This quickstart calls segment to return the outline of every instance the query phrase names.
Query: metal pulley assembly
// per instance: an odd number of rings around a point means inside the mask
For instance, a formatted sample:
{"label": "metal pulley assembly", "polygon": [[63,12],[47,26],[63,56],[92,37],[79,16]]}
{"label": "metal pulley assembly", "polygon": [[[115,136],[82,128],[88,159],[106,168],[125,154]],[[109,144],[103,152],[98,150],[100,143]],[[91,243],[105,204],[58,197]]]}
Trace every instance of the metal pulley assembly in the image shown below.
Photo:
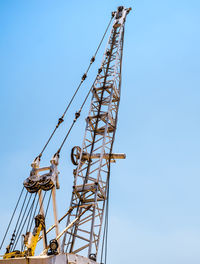
{"label": "metal pulley assembly", "polygon": [[29,193],[34,193],[39,191],[40,187],[38,183],[38,179],[34,179],[33,176],[31,179],[30,177],[26,179],[23,184],[25,188],[26,188]]}
{"label": "metal pulley assembly", "polygon": [[79,159],[80,159],[81,149],[79,146],[76,146],[72,148],[71,153],[71,160],[74,165],[78,165]]}
{"label": "metal pulley assembly", "polygon": [[55,185],[57,189],[58,188],[58,184],[56,184],[57,179],[57,175],[53,175],[53,173],[51,172],[42,175],[36,178],[35,176],[34,179],[30,177],[25,180],[23,184],[24,184],[24,186],[27,190],[29,193],[33,193],[37,192],[41,189],[42,190],[47,191],[51,190]]}
{"label": "metal pulley assembly", "polygon": [[54,255],[58,254],[58,247],[59,247],[58,243],[56,239],[52,239],[49,244],[49,250],[47,254],[48,255]]}
{"label": "metal pulley assembly", "polygon": [[[71,160],[74,165],[78,165],[80,159],[81,153],[81,148],[78,146],[76,146],[72,148],[71,153]],[[82,154],[81,162],[83,163],[88,160],[89,154],[88,154],[84,152]]]}
{"label": "metal pulley assembly", "polygon": [[55,185],[55,182],[52,176],[52,172],[42,175],[41,176],[39,180],[39,186],[42,190],[47,191],[51,190]]}
{"label": "metal pulley assembly", "polygon": [[[99,159],[101,157],[101,153],[93,153],[90,155],[89,153],[83,152],[82,154],[82,158],[81,155],[81,148],[78,146],[76,146],[72,148],[71,153],[71,160],[74,165],[78,165],[80,158],[81,157],[81,162],[84,163],[86,161],[88,161],[94,159]],[[125,159],[126,157],[127,156],[123,153],[114,153],[110,154],[108,153],[104,153],[102,156],[103,159],[109,159],[112,161],[110,162],[115,162],[115,159]]]}
{"label": "metal pulley assembly", "polygon": [[[53,157],[50,162],[52,166],[39,168],[39,158],[36,158],[32,164],[32,169],[29,177],[23,183],[28,192],[33,193],[37,192],[41,189],[42,190],[47,191],[51,190],[54,186],[58,189],[59,188],[58,177],[59,172],[58,171],[57,167],[59,163],[59,155],[56,153]],[[46,171],[48,170],[50,171],[42,175],[39,175],[39,172]]]}

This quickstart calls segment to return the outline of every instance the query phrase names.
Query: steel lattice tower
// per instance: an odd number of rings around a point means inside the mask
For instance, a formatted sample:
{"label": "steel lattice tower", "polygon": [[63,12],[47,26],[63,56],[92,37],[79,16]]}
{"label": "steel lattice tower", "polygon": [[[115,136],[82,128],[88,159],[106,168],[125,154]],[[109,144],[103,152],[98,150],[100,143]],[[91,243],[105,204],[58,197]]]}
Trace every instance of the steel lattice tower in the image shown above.
{"label": "steel lattice tower", "polygon": [[123,154],[113,154],[112,151],[116,128],[121,89],[121,76],[124,34],[124,29],[126,17],[130,10],[120,6],[117,11],[113,13],[114,20],[109,38],[103,57],[102,63],[92,90],[92,96],[89,113],[86,122],[86,127],[82,147],[75,147],[73,156],[78,158],[77,167],[74,171],[74,183],[71,202],[67,222],[67,226],[74,223],[67,231],[64,236],[62,244],[62,252],[73,253],[80,253],[89,257],[93,254],[97,255],[99,246],[101,229],[102,229],[104,212],[108,193],[110,169],[110,163],[119,158],[124,158]]}

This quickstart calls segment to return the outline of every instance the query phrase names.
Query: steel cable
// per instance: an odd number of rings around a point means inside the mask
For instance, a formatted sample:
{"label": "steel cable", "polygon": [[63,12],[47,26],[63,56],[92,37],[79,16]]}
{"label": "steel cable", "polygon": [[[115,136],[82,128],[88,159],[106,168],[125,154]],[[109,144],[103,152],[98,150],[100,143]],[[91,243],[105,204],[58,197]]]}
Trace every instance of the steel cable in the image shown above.
{"label": "steel cable", "polygon": [[46,220],[46,216],[48,211],[51,198],[52,194],[52,190],[51,190],[48,201],[46,210],[45,214],[45,218]]}
{"label": "steel cable", "polygon": [[[109,206],[109,202],[110,184],[110,173],[111,161],[111,157],[113,146],[113,145],[115,138],[116,131],[117,125],[118,116],[118,112],[117,111],[115,122],[115,129],[113,135],[113,139],[111,145],[109,156],[109,165],[108,182],[107,199],[106,205],[106,209],[105,222],[103,239],[101,257],[101,264],[103,260],[104,240],[105,242],[105,255],[104,264],[108,263],[107,262],[107,257],[108,239],[108,224]],[[123,53],[124,37],[124,33],[125,29],[123,26],[122,41],[122,45],[121,60],[122,62]],[[119,88],[120,94],[121,92],[121,80],[120,78]],[[122,63],[120,66],[120,74],[121,76],[122,67]],[[118,101],[117,106],[118,110],[119,109],[119,105],[120,101]]]}
{"label": "steel cable", "polygon": [[[25,219],[23,223],[22,224],[22,221],[20,226],[18,229],[18,230],[15,241],[15,246],[14,244],[13,248],[14,250],[19,240],[20,236],[22,233],[23,229],[25,225],[29,215],[31,211],[31,206],[30,208],[26,216],[26,217],[25,216],[28,206],[28,205],[30,201],[31,195],[30,197],[27,204],[22,220],[23,219],[25,218]],[[40,213],[41,208],[43,205],[44,200],[46,195],[46,191],[45,193],[41,203],[39,211]],[[19,229],[20,228],[21,227],[21,229]]]}
{"label": "steel cable", "polygon": [[[106,82],[108,69],[110,64],[112,51],[115,39],[115,30],[113,34],[113,39],[112,39],[110,55],[109,55],[107,64],[106,71],[105,73],[103,86],[104,86]],[[83,190],[84,190],[85,185],[88,179],[89,172],[91,163],[91,159],[90,159],[94,146],[94,144],[92,144],[90,151],[89,161],[88,164],[85,178],[84,179],[83,186]],[[72,231],[68,240],[68,244],[71,244],[70,253],[71,253],[74,241],[75,236],[74,235],[75,231],[76,233],[76,226],[74,225],[73,224]],[[104,90],[102,90],[101,95],[99,102],[99,106],[97,116],[99,116],[101,110],[102,102],[103,98]],[[80,195],[80,198],[76,209],[76,213],[75,215],[77,218],[79,210],[81,202],[81,199],[84,193],[84,191],[83,191],[82,191]],[[98,119],[97,117],[94,127],[94,133],[93,142],[95,142],[96,132],[98,124]],[[98,74],[97,77],[95,78],[98,78]]]}
{"label": "steel cable", "polygon": [[[41,207],[42,208],[46,195],[46,190],[42,199],[42,201],[40,205],[40,207],[38,213],[39,215],[41,211]],[[42,191],[41,193],[38,195],[41,195]]]}
{"label": "steel cable", "polygon": [[[26,219],[25,217],[27,209],[28,209],[28,206],[30,202],[32,196],[31,194],[26,205],[22,218],[17,231],[16,230],[15,241],[13,244],[14,244],[12,248],[12,252],[14,250],[18,242],[20,236],[25,225],[28,215],[27,214]],[[31,207],[29,210],[30,212]],[[23,222],[22,222],[23,220],[25,221]],[[23,219],[25,218],[25,220]],[[28,213],[29,215],[29,212]]]}
{"label": "steel cable", "polygon": [[101,40],[93,57],[91,58],[90,63],[86,71],[82,77],[82,78],[76,90],[67,106],[64,112],[60,118],[59,117],[58,122],[55,128],[51,134],[49,138],[44,146],[42,150],[38,156],[41,157],[44,151],[48,145],[56,131],[62,122],[64,122],[64,118],[68,110],[74,99],[82,84],[87,77],[87,73],[88,73],[91,66],[95,60],[95,58],[99,50],[107,32],[113,18],[113,14],[112,16],[105,31]]}
{"label": "steel cable", "polygon": [[13,245],[15,241],[16,236],[16,232],[20,218],[21,218],[22,213],[26,200],[26,198],[28,194],[28,193],[27,191],[23,202],[22,205],[20,212],[18,217],[17,222],[16,224],[12,235],[10,245],[9,243],[10,249],[13,248]]}
{"label": "steel cable", "polygon": [[35,196],[32,203],[31,208],[29,219],[27,225],[26,233],[27,232],[30,230],[30,225],[32,217],[33,208],[34,208],[35,201],[37,194],[36,192],[35,195]]}
{"label": "steel cable", "polygon": [[35,218],[37,209],[39,202],[39,195],[38,198],[35,208],[32,219],[30,226],[30,230],[31,230],[33,223],[33,222]]}
{"label": "steel cable", "polygon": [[73,127],[77,120],[80,116],[82,110],[86,102],[93,87],[97,79],[98,75],[97,76],[94,81],[85,98],[79,110],[79,112],[78,110],[75,114],[75,117],[67,133],[60,146],[57,152],[59,154],[65,143]]}
{"label": "steel cable", "polygon": [[5,233],[1,244],[0,249],[0,251],[3,245],[8,232],[13,219],[17,208],[22,196],[24,189],[24,187],[23,187],[19,197],[13,213],[10,220],[7,228]]}

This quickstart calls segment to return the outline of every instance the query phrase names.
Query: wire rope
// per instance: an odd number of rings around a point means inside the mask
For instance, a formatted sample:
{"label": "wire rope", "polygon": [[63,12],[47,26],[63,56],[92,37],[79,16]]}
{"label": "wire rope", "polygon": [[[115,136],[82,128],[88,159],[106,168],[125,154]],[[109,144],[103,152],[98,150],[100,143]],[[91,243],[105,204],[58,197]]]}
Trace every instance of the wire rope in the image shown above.
{"label": "wire rope", "polygon": [[94,85],[97,79],[98,75],[97,76],[94,81],[85,98],[79,110],[79,112],[78,110],[75,114],[75,117],[67,133],[60,146],[57,152],[58,154],[62,151],[61,150],[63,147],[71,131],[78,118],[80,117],[81,113],[82,110],[87,100]]}
{"label": "wire rope", "polygon": [[29,219],[27,225],[26,233],[27,232],[30,230],[30,226],[32,215],[35,202],[35,201],[37,194],[36,192],[35,195],[35,196],[32,203],[31,208]]}
{"label": "wire rope", "polygon": [[[89,160],[88,164],[85,179],[84,177],[83,187],[82,189],[84,190],[85,185],[87,182],[89,174],[89,172],[91,164],[91,156],[93,151],[96,134],[96,132],[98,125],[99,118],[96,118],[96,121],[94,127],[94,133],[93,142],[90,151]],[[113,34],[112,42],[111,44],[111,48],[108,59],[106,70],[104,77],[103,86],[105,86],[108,71],[111,59],[111,56],[114,44],[115,39],[115,35],[116,29]],[[71,244],[70,253],[72,250],[72,249],[74,242],[75,237],[74,235],[76,231],[76,227],[77,226],[73,225],[71,234],[70,235],[68,245]],[[99,104],[97,116],[98,117],[100,113],[103,99],[104,90],[102,90],[101,95],[99,102]],[[80,197],[76,210],[75,218],[76,216],[77,218],[79,210],[83,194],[84,194],[84,191],[82,191],[80,195]],[[98,76],[97,74],[97,76],[96,79]]]}
{"label": "wire rope", "polygon": [[[42,199],[42,201],[40,205],[40,207],[38,213],[39,214],[40,213],[43,206],[44,201],[46,196],[46,190]],[[42,192],[39,194],[40,196],[41,197]]]}
{"label": "wire rope", "polygon": [[37,209],[39,202],[39,196],[38,194],[38,198],[35,208],[32,219],[30,226],[30,230],[32,228],[33,222],[35,218]]}
{"label": "wire rope", "polygon": [[50,202],[52,194],[52,190],[51,190],[48,201],[46,210],[45,215],[45,220],[46,218],[49,207]]}
{"label": "wire rope", "polygon": [[13,219],[17,208],[21,199],[24,189],[24,187],[23,187],[18,199],[18,200],[13,213],[10,220],[7,228],[2,241],[0,247],[0,251],[3,245],[8,232]]}
{"label": "wire rope", "polygon": [[[118,115],[118,111],[117,112],[115,122],[115,128],[113,136],[113,139],[111,145],[109,156],[109,166],[108,183],[107,198],[106,205],[106,209],[105,222],[103,238],[101,256],[101,263],[103,263],[104,244],[105,242],[105,255],[104,264],[108,263],[107,262],[107,258],[108,240],[108,228],[109,204],[110,185],[110,173],[111,161],[111,157],[113,146],[113,145],[115,138],[116,131],[117,125]],[[125,29],[123,26],[122,40],[122,44],[121,60],[122,62],[123,53],[124,37],[124,33]],[[119,89],[121,93],[121,80],[120,78]],[[120,66],[120,74],[121,76],[122,67],[122,63]],[[118,101],[117,106],[118,110],[120,101]]]}
{"label": "wire rope", "polygon": [[[37,193],[36,193],[30,206],[27,215],[26,214],[29,205],[32,197],[32,193],[30,196],[27,202],[25,209],[24,208],[28,192],[27,192],[24,199],[17,221],[13,234],[10,245],[11,245],[14,250],[19,240],[19,238],[25,226],[25,225],[27,221],[27,226],[26,231],[28,231],[32,226],[35,214],[36,213],[39,202],[40,196],[37,201],[36,206],[35,203],[36,197]],[[105,32],[101,40],[93,57],[91,58],[90,63],[79,84],[76,90],[66,108],[62,116],[60,117],[56,126],[43,148],[39,155],[40,158],[60,125],[64,120],[64,118],[75,97],[86,78],[90,68],[93,63],[98,52],[104,39],[110,25],[113,17],[113,15],[112,15]],[[80,115],[81,111],[85,104],[93,87],[98,75],[97,76],[85,98],[78,112],[75,113],[75,117],[70,128],[69,129],[59,149],[58,148],[58,152],[59,154],[64,145],[75,123]],[[13,219],[23,193],[24,188],[23,188],[9,223],[2,241],[0,248],[1,249],[3,245],[9,229]],[[40,204],[39,212],[40,212],[43,205],[46,194],[46,191]],[[51,194],[50,194],[47,205],[45,216],[46,217],[50,202],[51,196]],[[34,211],[34,206],[35,204],[35,209]],[[77,210],[80,207],[78,206]],[[23,216],[22,217],[22,212],[23,212]],[[31,220],[32,217],[32,222]]]}
{"label": "wire rope", "polygon": [[[26,220],[28,216],[28,213],[26,217],[26,218],[25,218],[26,212],[28,208],[28,206],[30,202],[32,195],[32,193],[29,197],[28,201],[25,208],[23,215],[21,220],[17,231],[16,232],[14,246],[13,244],[12,250],[14,250],[18,242],[20,236],[25,225],[26,221]],[[23,222],[24,217],[25,219],[24,221]],[[28,209],[30,210],[32,208]],[[29,214],[29,210],[28,212]]]}
{"label": "wire rope", "polygon": [[85,73],[84,73],[80,82],[72,97],[65,110],[61,117],[58,119],[58,123],[57,124],[47,141],[42,150],[38,156],[39,157],[41,158],[42,155],[55,133],[58,128],[63,121],[64,123],[64,118],[75,97],[79,90],[82,84],[85,80],[87,77],[87,75],[91,66],[95,60],[95,58],[99,50],[107,32],[113,18],[113,13],[111,17],[111,18],[101,40],[93,57],[91,58],[90,63]]}
{"label": "wire rope", "polygon": [[9,250],[12,248],[15,241],[16,236],[16,232],[20,218],[21,218],[22,213],[26,200],[28,193],[27,191],[23,202],[22,205],[20,212],[18,217],[17,222],[14,229],[11,239],[9,246]]}

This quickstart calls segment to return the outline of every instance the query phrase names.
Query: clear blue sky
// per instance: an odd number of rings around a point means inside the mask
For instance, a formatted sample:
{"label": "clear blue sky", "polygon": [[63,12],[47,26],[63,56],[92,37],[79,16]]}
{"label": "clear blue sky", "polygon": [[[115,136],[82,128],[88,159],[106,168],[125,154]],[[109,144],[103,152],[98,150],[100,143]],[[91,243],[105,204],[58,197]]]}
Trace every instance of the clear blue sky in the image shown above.
{"label": "clear blue sky", "polygon": [[[110,221],[108,263],[167,264],[199,264],[200,258],[200,111],[199,103],[200,99],[200,26],[200,1],[190,0],[164,1],[154,0],[116,1],[106,0],[96,1],[86,0],[82,1],[46,0],[42,1],[0,0],[0,85],[1,101],[0,105],[1,121],[0,140],[1,150],[1,200],[0,204],[1,218],[1,237],[14,207],[24,179],[29,176],[30,164],[42,147],[74,91],[92,56],[110,18],[110,13],[119,5],[131,6],[133,10],[127,18],[124,49],[122,93],[118,127],[114,148],[115,152],[126,152],[127,160],[118,161],[112,168],[110,204]],[[84,130],[84,121],[88,108],[87,104],[80,122],[64,148],[61,156],[60,177],[62,188],[59,195],[59,215],[63,215],[63,210],[69,205],[71,193],[73,167],[69,157],[72,146],[81,144]],[[48,161],[57,149],[73,116],[95,75],[96,70],[101,61],[102,48],[89,78],[79,94],[65,123],[48,149],[43,161],[48,166]]]}

